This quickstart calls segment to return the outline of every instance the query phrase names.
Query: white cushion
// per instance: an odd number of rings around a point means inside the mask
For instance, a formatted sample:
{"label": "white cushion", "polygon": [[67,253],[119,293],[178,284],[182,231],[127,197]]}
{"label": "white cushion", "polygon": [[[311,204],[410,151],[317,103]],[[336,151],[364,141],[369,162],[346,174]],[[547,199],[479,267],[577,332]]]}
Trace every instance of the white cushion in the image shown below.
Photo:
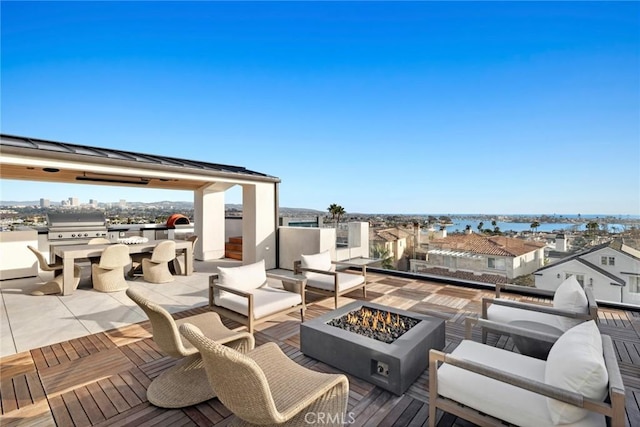
{"label": "white cushion", "polygon": [[[260,288],[249,291],[254,297],[254,319],[258,319],[269,315],[301,304],[302,300],[300,294],[265,286]],[[227,292],[222,295],[214,295],[215,304],[236,312],[248,317],[248,299],[244,297],[236,295]]]}
{"label": "white cushion", "polygon": [[219,273],[218,283],[222,285],[244,291],[249,291],[265,285],[267,281],[264,259],[255,263],[236,267],[218,267]]}
{"label": "white cushion", "polygon": [[[567,331],[555,342],[548,355],[545,373],[545,380],[547,384],[575,392],[592,399],[601,401],[608,395],[608,375],[603,355],[602,340],[600,333],[594,321],[592,320],[574,327]],[[588,414],[586,410],[548,398],[547,403],[554,424],[565,424],[579,421]]]}
{"label": "white cushion", "polygon": [[[333,275],[317,273],[311,273],[307,280],[307,288],[312,287],[335,292],[335,280]],[[338,293],[355,287],[364,283],[364,276],[358,274],[354,274],[338,272],[337,274],[338,284]]]}
{"label": "white cushion", "polygon": [[[301,267],[308,268],[325,271],[332,271],[332,266],[331,259],[329,251],[325,251],[320,253],[311,255],[301,255]],[[305,272],[304,274],[308,277],[309,274],[313,275],[314,273]]]}
{"label": "white cushion", "polygon": [[[574,275],[572,275],[564,280],[555,292],[553,300],[553,305],[555,308],[582,313],[587,313],[588,305],[588,300],[584,291]],[[581,322],[570,318],[563,317],[560,322],[564,324],[563,330],[567,330]]]}
{"label": "white cushion", "polygon": [[[437,380],[438,394],[487,414],[516,425],[527,427],[547,426],[552,424],[545,397],[541,395],[465,370],[444,363],[438,368]],[[541,382],[544,382],[545,368],[545,361],[536,359],[494,347],[464,339],[452,353],[455,357],[475,361],[514,374]],[[579,425],[585,427],[606,426],[605,417],[592,412],[588,417],[580,421]]]}
{"label": "white cushion", "polygon": [[506,324],[514,321],[521,320],[531,321],[546,324],[555,327],[563,331],[566,330],[563,323],[560,320],[561,316],[556,316],[551,314],[538,312],[533,310],[522,309],[495,304],[491,304],[487,310],[487,318],[492,321]]}

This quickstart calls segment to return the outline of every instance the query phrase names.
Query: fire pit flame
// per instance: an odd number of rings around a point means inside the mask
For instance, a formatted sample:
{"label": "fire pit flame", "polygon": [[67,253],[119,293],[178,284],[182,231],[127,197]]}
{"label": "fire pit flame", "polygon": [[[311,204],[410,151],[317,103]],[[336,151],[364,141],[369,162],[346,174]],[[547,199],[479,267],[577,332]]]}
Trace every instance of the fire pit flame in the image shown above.
{"label": "fire pit flame", "polygon": [[393,314],[389,311],[361,307],[360,309],[352,311],[339,318],[330,320],[328,324],[337,327],[388,343],[392,342],[417,324],[418,320],[406,316],[402,316],[398,313]]}

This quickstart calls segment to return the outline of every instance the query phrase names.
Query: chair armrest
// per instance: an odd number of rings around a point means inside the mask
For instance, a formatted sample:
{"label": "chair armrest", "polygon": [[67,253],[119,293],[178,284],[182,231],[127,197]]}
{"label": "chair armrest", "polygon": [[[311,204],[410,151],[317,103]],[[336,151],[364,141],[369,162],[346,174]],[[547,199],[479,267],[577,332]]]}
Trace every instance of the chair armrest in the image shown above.
{"label": "chair armrest", "polygon": [[[348,268],[341,270],[341,272],[366,276],[366,267],[368,267],[364,264],[361,266],[354,266],[352,263],[339,261],[331,261],[332,264],[338,266],[343,266]],[[361,267],[360,271],[357,272],[348,270],[352,267]]]}
{"label": "chair armrest", "polygon": [[330,271],[315,269],[308,268],[304,267],[299,267],[300,271],[305,272],[310,272],[328,275],[335,276],[337,276],[338,273],[334,271]]}
{"label": "chair armrest", "polygon": [[273,273],[267,273],[267,278],[276,279],[281,281],[284,289],[290,292],[297,293],[300,293],[303,297],[307,281],[306,277],[302,275],[297,275],[291,276],[281,275]]}
{"label": "chair armrest", "polygon": [[562,333],[555,334],[536,331],[530,329],[519,327],[504,323],[496,322],[487,319],[467,317],[465,320],[466,330],[465,339],[471,339],[471,330],[473,326],[477,325],[482,328],[486,328],[506,334],[512,334],[533,339],[544,342],[555,343]]}
{"label": "chair armrest", "polygon": [[214,293],[221,290],[227,292],[243,297],[247,298],[248,302],[249,312],[252,313],[253,311],[253,296],[251,293],[233,288],[228,287],[221,284],[216,281],[218,279],[218,275],[219,274],[215,273],[209,276],[209,307],[214,307]]}
{"label": "chair armrest", "polygon": [[590,320],[591,316],[587,313],[583,313],[560,309],[549,306],[525,303],[523,302],[504,299],[483,298],[483,318],[485,318],[485,306],[489,304],[489,303],[499,305],[520,309],[533,311],[577,319]]}
{"label": "chair armrest", "polygon": [[[583,409],[585,401],[589,400],[582,395],[568,390],[553,386],[491,367],[471,360],[457,357],[437,350],[431,349],[429,353],[430,363],[435,361],[449,364],[468,371],[520,388],[579,407]],[[435,372],[430,372],[430,375],[437,375],[437,368]],[[591,401],[598,404],[602,405],[602,402]]]}

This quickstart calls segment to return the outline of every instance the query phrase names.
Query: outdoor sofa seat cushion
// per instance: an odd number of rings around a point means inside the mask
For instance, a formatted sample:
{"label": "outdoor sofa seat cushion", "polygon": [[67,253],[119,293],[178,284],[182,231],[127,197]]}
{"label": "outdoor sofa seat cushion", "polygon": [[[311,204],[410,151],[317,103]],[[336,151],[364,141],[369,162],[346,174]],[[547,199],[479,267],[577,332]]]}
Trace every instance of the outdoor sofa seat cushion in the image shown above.
{"label": "outdoor sofa seat cushion", "polygon": [[[307,255],[301,253],[301,266],[304,268],[308,268],[317,270],[330,271],[334,271],[335,267],[332,263],[331,258],[329,251],[324,251],[319,253]],[[304,272],[305,276],[313,275],[318,273]]]}
{"label": "outdoor sofa seat cushion", "polygon": [[[311,287],[329,291],[336,291],[340,293],[344,291],[355,287],[364,283],[366,278],[362,275],[337,272],[337,277],[338,283],[337,290],[335,285],[336,279],[333,274],[325,274],[306,271],[303,273],[307,278],[307,287]],[[325,251],[315,254],[307,255],[301,254],[301,267],[306,268],[331,272],[335,272],[335,265],[332,263],[329,251]]]}
{"label": "outdoor sofa seat cushion", "polygon": [[[281,289],[277,289],[267,286],[247,291],[253,295],[254,305],[253,309],[254,319],[258,319],[291,307],[295,307],[302,304],[301,295]],[[220,292],[221,295],[214,295],[215,304],[248,317],[248,299],[242,296],[232,294],[228,292],[224,293]]]}
{"label": "outdoor sofa seat cushion", "polygon": [[[307,273],[307,287],[317,288],[329,291],[335,291],[335,279],[333,275],[326,275],[315,273]],[[337,273],[338,287],[337,292],[342,292],[348,289],[356,287],[364,283],[366,277],[360,275],[339,272]]]}
{"label": "outdoor sofa seat cushion", "polygon": [[[218,282],[222,285],[242,291],[250,291],[266,285],[267,283],[266,269],[264,259],[251,264],[232,267],[218,267],[219,273],[218,278]],[[220,296],[224,296],[229,294],[228,292],[220,291]]]}
{"label": "outdoor sofa seat cushion", "polygon": [[[507,324],[514,321],[521,321],[523,320],[536,322],[546,324],[557,328],[562,331],[566,331],[566,323],[560,321],[561,316],[529,310],[495,304],[491,304],[487,310],[487,318],[492,321]],[[576,319],[569,319],[577,325],[582,322],[582,320]]]}
{"label": "outdoor sofa seat cushion", "polygon": [[[437,371],[438,394],[482,412],[516,425],[536,427],[554,424],[547,404],[547,400],[544,396],[444,363]],[[546,361],[545,361],[464,339],[459,346],[452,352],[453,356],[496,367],[504,371],[541,382],[545,382]],[[568,427],[572,426],[591,427],[606,425],[605,417],[594,412],[590,413],[576,423],[564,424]]]}

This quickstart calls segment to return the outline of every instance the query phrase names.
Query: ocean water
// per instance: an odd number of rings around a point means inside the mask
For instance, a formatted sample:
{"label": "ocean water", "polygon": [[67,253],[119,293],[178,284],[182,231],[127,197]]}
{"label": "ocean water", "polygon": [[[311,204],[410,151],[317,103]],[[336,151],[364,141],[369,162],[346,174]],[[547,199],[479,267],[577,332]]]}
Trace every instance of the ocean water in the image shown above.
{"label": "ocean water", "polygon": [[[535,230],[538,232],[554,232],[577,231],[586,231],[586,220],[582,223],[540,223],[540,226]],[[518,232],[527,231],[531,231],[531,222],[521,223],[523,222],[511,222],[495,221],[501,232],[510,231]],[[476,220],[454,219],[452,225],[446,227],[448,232],[464,231],[467,225],[471,225],[472,230],[478,232],[477,227],[480,221]],[[621,224],[607,223],[609,233],[616,233],[624,231],[625,225]],[[483,229],[493,229],[494,227],[490,221],[483,221]]]}

